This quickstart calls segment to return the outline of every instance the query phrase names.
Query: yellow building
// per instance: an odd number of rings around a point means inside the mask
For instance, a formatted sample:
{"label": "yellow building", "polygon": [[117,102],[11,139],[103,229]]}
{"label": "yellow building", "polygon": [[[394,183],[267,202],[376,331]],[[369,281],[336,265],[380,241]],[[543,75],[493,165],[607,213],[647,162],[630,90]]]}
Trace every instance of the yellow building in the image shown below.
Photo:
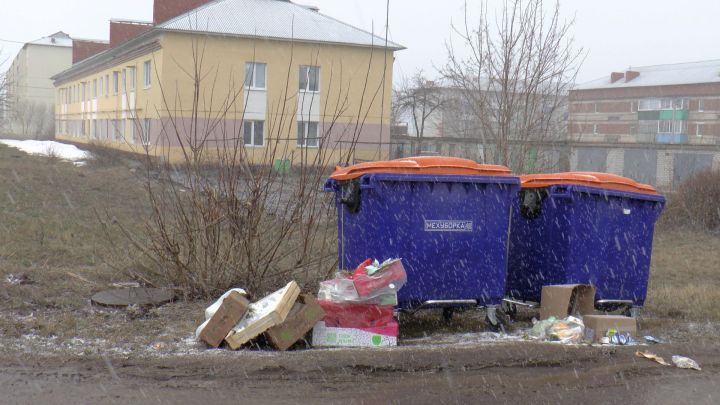
{"label": "yellow building", "polygon": [[54,77],[57,94],[56,114],[57,122],[56,138],[77,142],[100,142],[116,148],[137,152],[149,151],[176,160],[201,146],[207,151],[239,144],[253,163],[268,162],[268,157],[293,160],[314,158],[318,151],[323,151],[325,163],[334,163],[350,151],[352,161],[387,158],[389,154],[391,93],[394,53],[403,47],[322,14],[315,9],[282,0],[213,0],[189,10],[176,7],[198,6],[204,0],[156,0],[154,21],[151,29],[121,44],[81,61]]}

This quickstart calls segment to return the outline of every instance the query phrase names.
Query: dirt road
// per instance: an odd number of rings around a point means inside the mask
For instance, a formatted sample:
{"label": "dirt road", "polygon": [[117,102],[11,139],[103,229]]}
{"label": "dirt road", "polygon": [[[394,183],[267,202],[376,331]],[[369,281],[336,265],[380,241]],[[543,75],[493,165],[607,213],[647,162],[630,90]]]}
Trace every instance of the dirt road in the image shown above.
{"label": "dirt road", "polygon": [[86,359],[31,358],[24,356],[5,357],[0,362],[1,403],[21,404],[38,403],[206,403],[464,403],[527,403],[714,404],[720,402],[720,348],[716,346],[659,345],[651,348],[669,360],[672,354],[683,354],[699,360],[704,368],[701,372],[662,366],[634,356],[635,348],[572,347],[525,342],[488,345],[462,345],[439,347],[406,347],[389,350],[315,350],[286,353],[240,352],[229,355],[212,355],[131,359],[108,358]]}

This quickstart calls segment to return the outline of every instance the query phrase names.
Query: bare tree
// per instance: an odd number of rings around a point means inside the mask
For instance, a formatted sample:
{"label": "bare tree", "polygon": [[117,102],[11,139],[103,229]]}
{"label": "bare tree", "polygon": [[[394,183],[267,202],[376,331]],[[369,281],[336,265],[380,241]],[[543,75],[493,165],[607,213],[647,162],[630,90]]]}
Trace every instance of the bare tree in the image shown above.
{"label": "bare tree", "polygon": [[447,100],[443,95],[442,88],[434,81],[428,80],[424,73],[420,70],[409,79],[406,79],[398,88],[394,90],[393,98],[394,104],[393,109],[394,119],[397,120],[404,116],[409,117],[418,137],[418,141],[416,153],[422,152],[422,146],[426,128],[432,121],[433,114],[439,111],[445,105]]}
{"label": "bare tree", "polygon": [[[6,71],[1,71],[0,74],[0,131],[5,130],[9,123],[9,94],[8,96],[9,88],[9,81],[8,76]],[[5,59],[2,59],[2,49],[0,49],[0,69],[3,69],[6,61]]]}
{"label": "bare tree", "polygon": [[20,135],[23,137],[33,139],[48,139],[52,137],[54,130],[54,107],[46,103],[42,102],[22,100],[16,100],[9,109],[11,119],[17,123],[19,131],[16,135]]}
{"label": "bare tree", "polygon": [[[325,120],[315,139],[301,137],[296,129],[298,105],[306,95],[291,84],[290,77],[297,64],[292,47],[285,69],[282,95],[270,101],[269,121],[263,121],[264,147],[256,150],[248,140],[245,113],[248,108],[247,76],[232,70],[224,77],[218,66],[206,62],[206,42],[202,39],[190,41],[191,63],[175,62],[184,74],[183,81],[194,89],[190,98],[180,97],[176,88],[157,79],[162,99],[161,105],[147,105],[144,111],[152,109],[161,117],[159,133],[143,143],[148,161],[145,183],[152,212],[143,231],[137,232],[119,225],[125,236],[129,238],[147,264],[130,270],[131,275],[151,285],[171,286],[188,298],[213,296],[234,286],[241,286],[254,293],[270,292],[291,278],[306,286],[315,286],[318,281],[329,276],[337,266],[337,228],[332,196],[322,191],[327,176],[335,165],[352,159],[364,119],[377,101],[372,99],[353,112],[349,101],[350,83],[341,65],[329,67],[327,97],[320,107]],[[333,129],[344,116],[358,123],[345,126],[354,141],[344,147],[332,139]],[[361,95],[377,93],[384,80],[375,85],[366,78]],[[142,131],[142,118],[131,112],[137,131]],[[277,167],[276,162],[292,162],[292,168]],[[289,146],[293,143],[313,144],[313,148]],[[171,156],[170,145],[174,145],[175,160]],[[118,257],[127,256],[126,252],[117,252]],[[386,69],[385,62],[378,62],[381,68]]]}
{"label": "bare tree", "polygon": [[458,89],[464,108],[476,124],[472,136],[480,139],[484,146],[487,161],[507,165],[519,172],[523,172],[537,160],[538,149],[560,140],[565,130],[564,116],[568,91],[573,83],[581,60],[582,50],[574,47],[570,30],[574,23],[561,20],[558,2],[549,10],[542,0],[504,0],[501,10],[492,14],[488,12],[488,1],[481,1],[477,25],[471,25],[466,4],[464,26],[454,28],[457,39],[469,56],[463,58],[452,41],[447,45],[448,60],[441,72],[451,85]]}

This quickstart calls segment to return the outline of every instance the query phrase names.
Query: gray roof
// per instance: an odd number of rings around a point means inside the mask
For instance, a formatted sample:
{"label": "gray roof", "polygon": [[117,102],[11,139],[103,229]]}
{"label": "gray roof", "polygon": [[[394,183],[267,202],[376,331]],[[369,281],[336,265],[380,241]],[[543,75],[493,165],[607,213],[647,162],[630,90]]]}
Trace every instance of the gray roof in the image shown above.
{"label": "gray roof", "polygon": [[611,84],[610,75],[578,85],[573,89],[577,90],[621,88],[674,85],[709,83],[716,83],[720,82],[720,60],[705,61],[662,65],[635,67],[630,67],[626,69],[619,70],[616,72],[636,71],[640,73],[638,77],[628,82],[623,79]]}
{"label": "gray roof", "polygon": [[[275,39],[344,44],[367,46],[384,47],[385,39],[325,15],[305,6],[299,5],[286,0],[215,0],[156,26],[156,28],[163,30],[200,32],[247,37],[259,37]],[[388,48],[396,50],[405,48],[401,45],[388,41]]]}

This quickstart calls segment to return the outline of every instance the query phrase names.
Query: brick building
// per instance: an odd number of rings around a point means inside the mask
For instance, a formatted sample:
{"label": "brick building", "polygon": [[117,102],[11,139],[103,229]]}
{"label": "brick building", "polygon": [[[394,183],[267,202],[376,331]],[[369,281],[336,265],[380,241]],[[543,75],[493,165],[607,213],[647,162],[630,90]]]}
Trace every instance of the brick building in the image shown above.
{"label": "brick building", "polygon": [[630,68],[623,72],[614,72],[605,77],[578,86],[569,94],[569,116],[568,143],[571,147],[570,166],[573,171],[601,171],[622,175],[666,189],[674,188],[694,173],[711,168],[720,169],[720,60],[686,63]]}

